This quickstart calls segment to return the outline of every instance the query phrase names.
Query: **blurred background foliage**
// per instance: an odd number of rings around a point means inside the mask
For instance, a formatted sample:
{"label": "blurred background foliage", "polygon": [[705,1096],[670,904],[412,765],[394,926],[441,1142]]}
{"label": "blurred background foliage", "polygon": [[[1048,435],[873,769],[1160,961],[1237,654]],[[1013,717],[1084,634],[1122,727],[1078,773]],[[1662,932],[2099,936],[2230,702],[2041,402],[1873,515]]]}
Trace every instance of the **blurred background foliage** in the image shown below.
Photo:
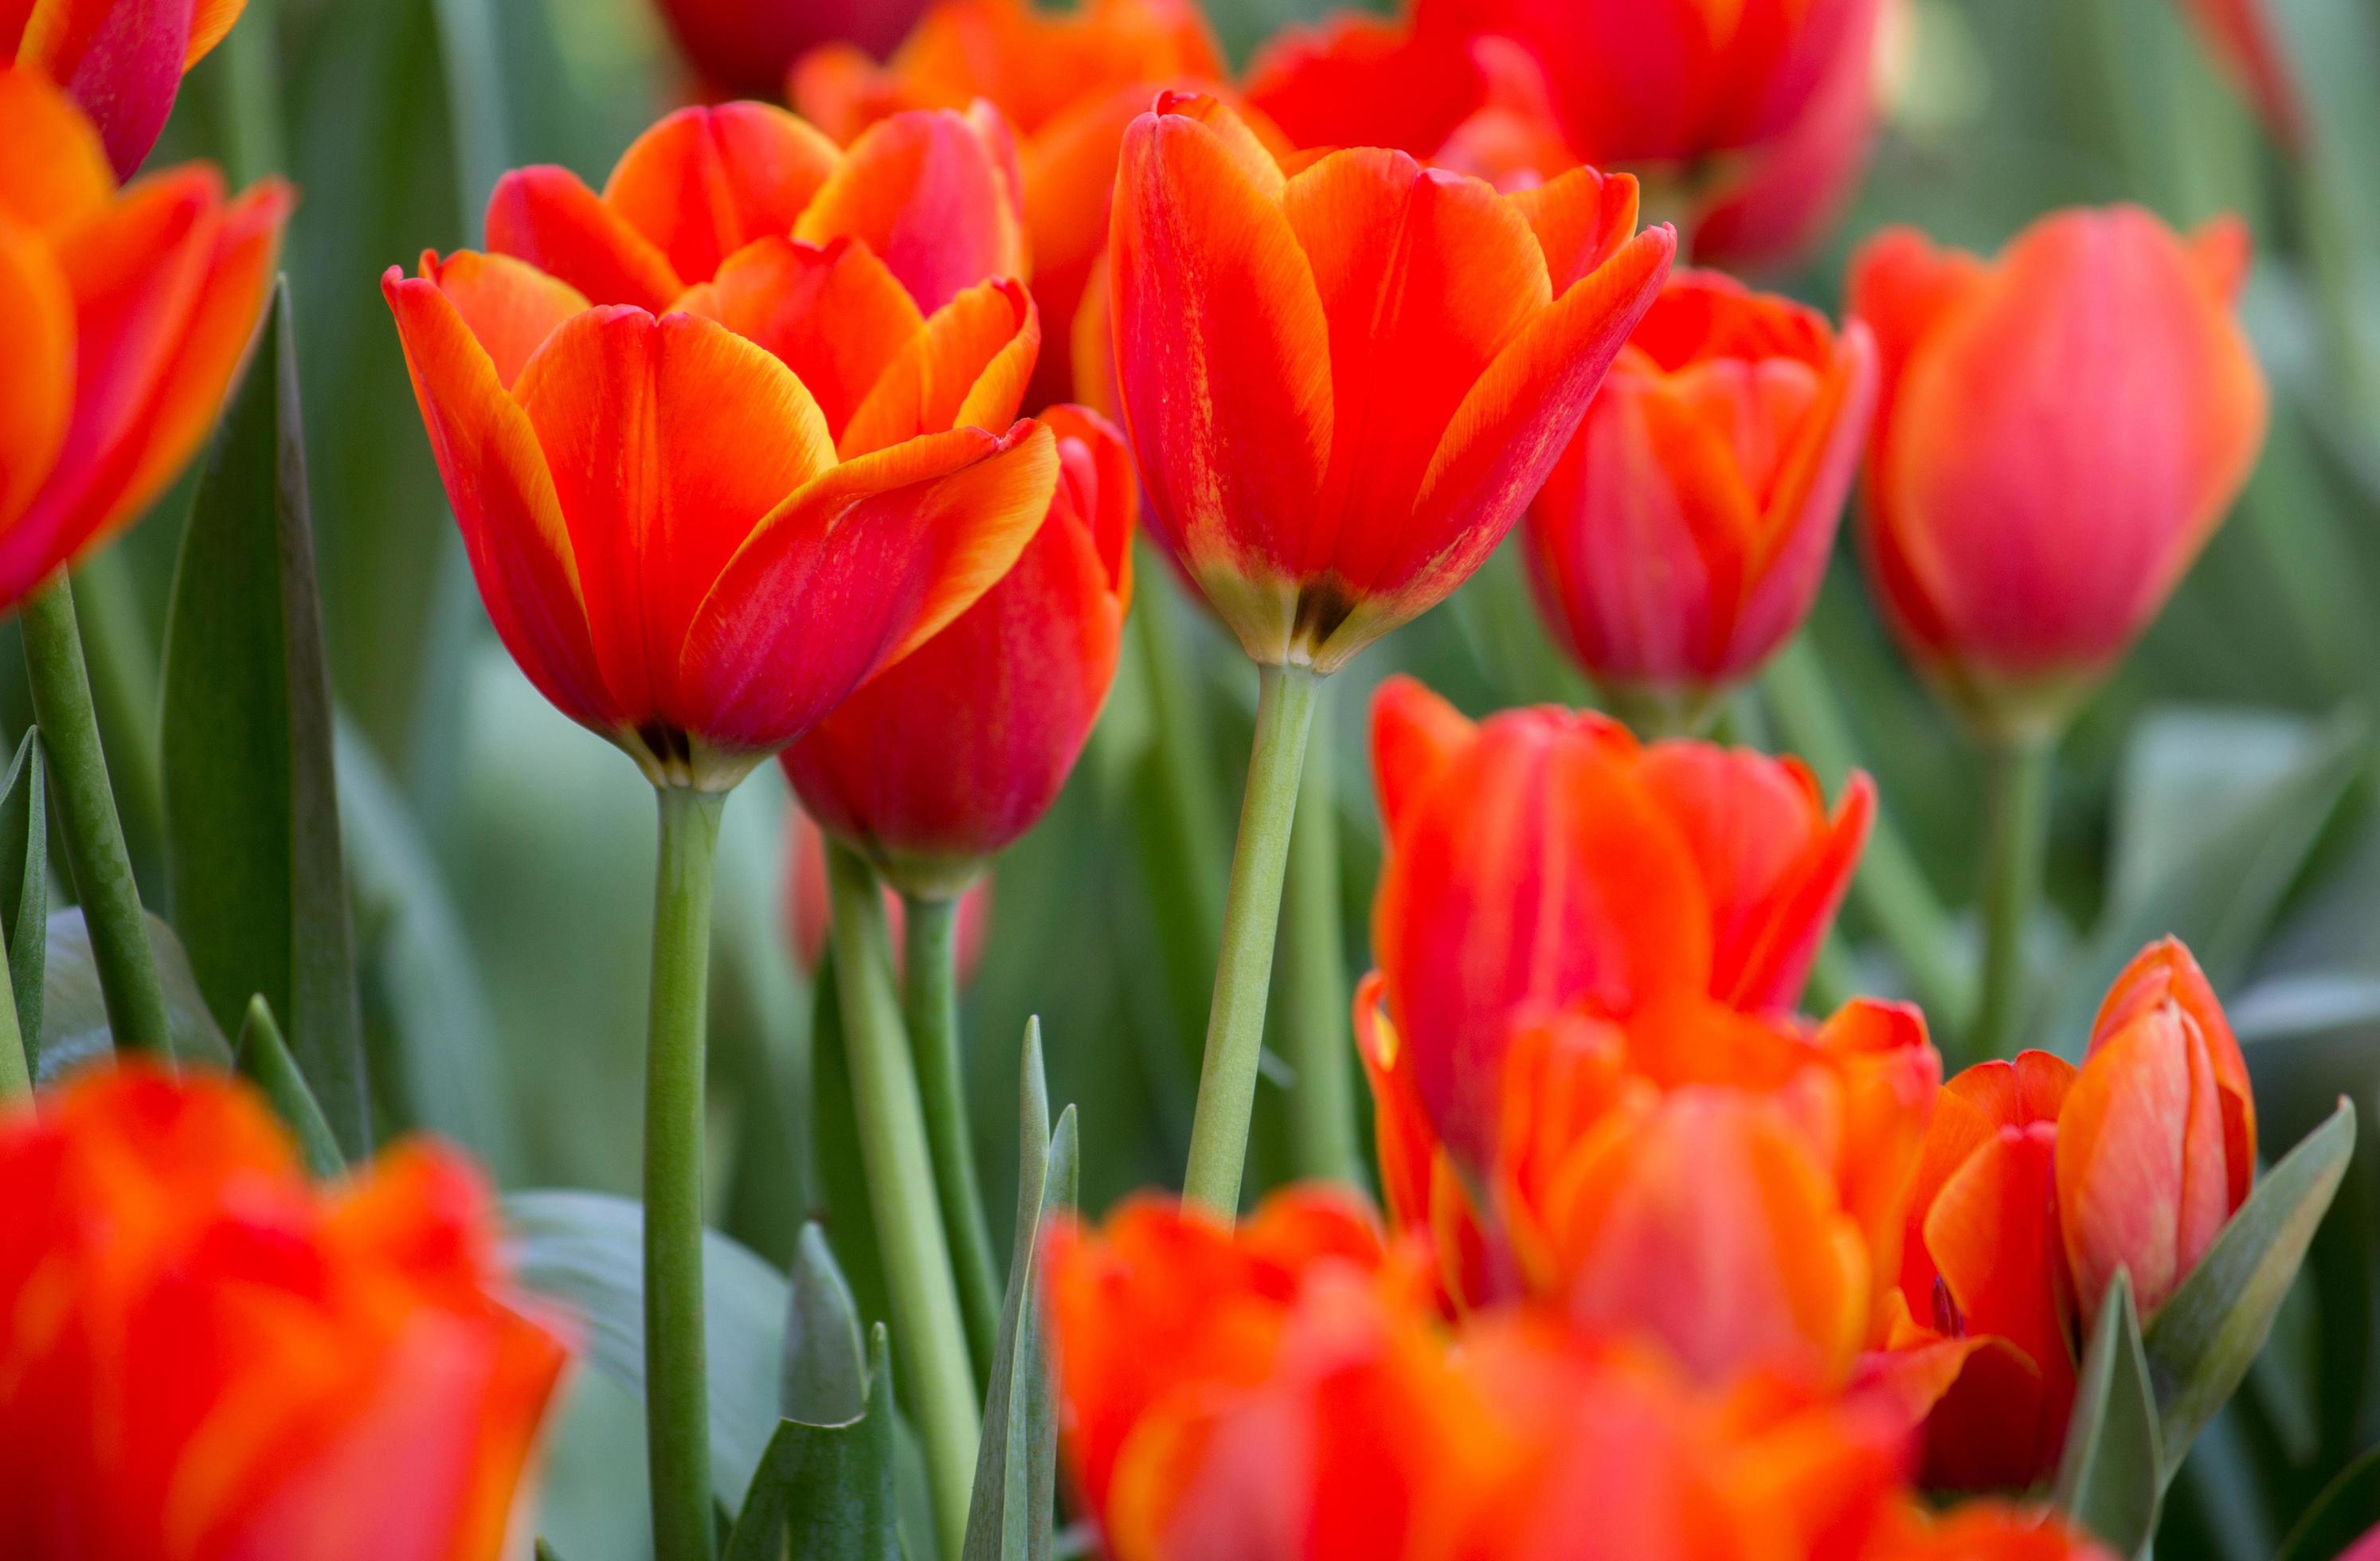
{"label": "blurred background foliage", "polygon": [[[2301,154],[2274,145],[2168,0],[1902,0],[1885,63],[1888,115],[1870,175],[1827,246],[1800,272],[1760,280],[1833,309],[1850,248],[1889,221],[1987,251],[2050,206],[2134,200],[2185,225],[2235,209],[2259,238],[2246,316],[2276,389],[2273,433],[2254,484],[2150,636],[2064,744],[2056,784],[2051,911],[2035,932],[2048,977],[2033,1042],[2072,1053],[2114,965],[2155,933],[2184,935],[2225,991],[2254,1069],[2267,1144],[2296,1142],[2343,1092],[2370,1107],[2380,1049],[2380,818],[2371,805],[2380,622],[2380,0],[2272,0],[2309,120]],[[288,250],[365,1021],[382,1130],[422,1126],[466,1142],[506,1186],[635,1191],[650,893],[650,793],[633,768],[539,699],[497,645],[472,594],[376,282],[384,266],[476,241],[485,193],[504,167],[555,161],[593,180],[685,87],[650,0],[250,0],[249,20],[200,69],[152,164],[213,155],[242,179],[278,166],[302,187]],[[1096,740],[1060,806],[998,869],[989,950],[966,998],[967,1067],[990,1208],[1011,1206],[1019,1034],[1041,1015],[1054,1100],[1079,1103],[1086,1207],[1181,1173],[1228,841],[1256,689],[1252,670],[1148,560],[1123,670]],[[787,951],[783,786],[766,769],[729,805],[714,955],[714,1223],[780,1265],[847,1143],[832,1111],[809,1132],[811,993]],[[2269,1557],[2313,1494],[2374,1439],[2374,1268],[2380,1189],[2368,1131],[2360,1165],[2252,1384],[2204,1440],[2175,1497],[2160,1555]],[[1331,680],[1318,737],[1327,795],[1342,817],[1347,971],[1362,970],[1378,841],[1363,737],[1370,685],[1409,669],[1471,710],[1587,694],[1544,637],[1509,548],[1454,599]],[[1845,550],[1808,629],[1848,720],[1850,740],[1964,939],[1980,830],[1979,766],[1889,649]],[[147,899],[164,906],[156,670],[190,480],[79,583],[110,756]],[[573,1560],[638,1554],[643,1520],[635,1405],[614,1385],[583,1374],[554,1458],[547,1532]],[[1234,59],[1317,0],[1211,0],[1210,16]],[[1861,986],[1895,992],[1900,974],[1856,904],[1843,926]],[[1280,1090],[1263,1090],[1251,1183],[1285,1174]],[[1160,731],[1190,756],[1191,829],[1163,805]],[[0,676],[8,741],[26,725],[21,676]],[[1151,640],[1179,647],[1179,682],[1151,681]],[[1733,713],[1740,741],[1771,732],[1755,700]]]}

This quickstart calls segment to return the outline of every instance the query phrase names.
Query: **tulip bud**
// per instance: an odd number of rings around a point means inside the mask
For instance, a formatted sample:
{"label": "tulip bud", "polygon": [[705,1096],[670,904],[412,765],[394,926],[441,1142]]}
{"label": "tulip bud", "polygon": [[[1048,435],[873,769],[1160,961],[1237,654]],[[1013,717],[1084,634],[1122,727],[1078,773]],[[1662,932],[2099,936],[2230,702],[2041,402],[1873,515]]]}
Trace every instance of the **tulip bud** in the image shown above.
{"label": "tulip bud", "polygon": [[1876,333],[1883,377],[1867,473],[1863,533],[1871,583],[1906,653],[1982,731],[2009,739],[2051,735],[2155,616],[2246,480],[2265,434],[2266,386],[2231,309],[2249,261],[2244,229],[2227,219],[2184,240],[2143,211],[2123,208],[2056,213],[2026,231],[1995,262],[1937,248],[1915,232],[1895,229],[1869,242],[1853,262],[1850,310]]}
{"label": "tulip bud", "polygon": [[2087,1054],[2058,1123],[2056,1185],[2065,1244],[2086,1325],[2118,1268],[2128,1269],[2141,1314],[2152,1315],[2195,1266],[2247,1195],[2255,1170],[2254,1107],[2244,1059],[2212,989],[2187,949],[2169,938],[2143,950],[2113,985],[2100,1011]]}
{"label": "tulip bud", "polygon": [[1526,553],[1537,599],[1552,634],[1597,684],[1621,702],[1694,711],[1755,671],[1796,631],[1815,598],[1867,428],[1875,380],[1875,354],[1865,328],[1853,322],[1839,340],[1814,310],[1746,289],[1716,272],[1675,272],[1632,337],[1529,513]]}
{"label": "tulip bud", "polygon": [[[0,71],[15,65],[58,84],[92,121],[116,179],[129,179],[154,144],[175,104],[182,77],[225,36],[245,9],[243,0],[17,0],[0,17]],[[42,143],[20,140],[14,129],[0,137],[19,166],[40,166]]]}

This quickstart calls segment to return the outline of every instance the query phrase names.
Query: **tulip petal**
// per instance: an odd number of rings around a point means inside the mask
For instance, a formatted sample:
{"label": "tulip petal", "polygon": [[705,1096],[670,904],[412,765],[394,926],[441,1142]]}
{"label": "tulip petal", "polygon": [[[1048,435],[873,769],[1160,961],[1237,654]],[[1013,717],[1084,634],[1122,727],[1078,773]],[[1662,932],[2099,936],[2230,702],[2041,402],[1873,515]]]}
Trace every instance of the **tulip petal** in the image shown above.
{"label": "tulip petal", "polygon": [[15,62],[33,67],[64,88],[83,108],[99,132],[117,178],[129,178],[139,168],[171,113],[192,42],[192,7],[188,0],[119,1],[111,4],[57,3],[33,5],[15,50]]}
{"label": "tulip petal", "polygon": [[1396,674],[1382,682],[1373,700],[1370,739],[1374,774],[1384,832],[1392,848],[1409,803],[1476,737],[1478,728],[1449,701],[1411,676]]}
{"label": "tulip petal", "polygon": [[818,192],[793,229],[794,237],[817,244],[844,236],[864,241],[899,278],[924,311],[938,310],[962,290],[988,278],[1026,276],[1029,266],[1019,201],[1010,174],[978,128],[961,114],[938,110],[899,114],[870,127],[844,152],[843,163]]}
{"label": "tulip petal", "polygon": [[663,252],[565,168],[536,165],[505,173],[492,193],[485,224],[489,250],[526,261],[571,285],[596,305],[625,304],[658,312],[670,307],[685,285]]}
{"label": "tulip petal", "polygon": [[1514,191],[1506,198],[1527,222],[1540,244],[1553,296],[1557,296],[1603,266],[1636,235],[1640,211],[1640,187],[1633,175],[1603,175],[1591,167],[1578,167],[1541,185]]}
{"label": "tulip petal", "polygon": [[679,278],[690,282],[711,278],[723,260],[757,238],[784,236],[843,160],[841,151],[827,138],[783,109],[750,101],[693,107],[669,115],[638,138],[616,164],[602,192],[602,204],[659,248]]}
{"label": "tulip petal", "polygon": [[783,239],[758,240],[734,254],[720,267],[714,282],[688,290],[676,306],[686,311],[707,315],[768,349],[792,369],[816,400],[831,431],[840,438],[868,394],[924,329],[924,319],[902,284],[863,242],[840,237],[822,247]]}
{"label": "tulip petal", "polygon": [[0,218],[0,338],[8,342],[8,372],[0,379],[0,558],[11,551],[8,531],[47,478],[64,442],[72,412],[76,342],[72,296],[45,246],[33,241],[29,231]]}
{"label": "tulip petal", "polygon": [[963,426],[1002,431],[1014,421],[1039,345],[1039,323],[1030,295],[1013,279],[981,283],[962,292],[934,312],[885,369],[854,415],[838,442],[846,459],[918,436]]}
{"label": "tulip petal", "polygon": [[2072,1393],[2074,1364],[2065,1321],[2068,1294],[2052,1162],[2058,1133],[2049,1124],[2000,1130],[1980,1144],[1942,1186],[1922,1221],[1922,1239],[1965,1331],[2007,1338],[2042,1372],[2046,1398],[2043,1423],[2061,1425]]}
{"label": "tulip petal", "polygon": [[10,156],[0,160],[0,217],[18,223],[53,238],[105,206],[115,193],[115,181],[100,137],[71,99],[32,69],[0,67],[0,144],[10,148]]}
{"label": "tulip petal", "polygon": [[561,323],[591,307],[585,296],[568,284],[513,257],[460,251],[440,261],[433,253],[424,253],[419,273],[438,284],[492,359],[500,381],[509,389],[516,382],[528,360]]}
{"label": "tulip petal", "polygon": [[188,45],[184,63],[185,72],[211,52],[231,30],[244,11],[248,0],[195,0],[192,5]]}

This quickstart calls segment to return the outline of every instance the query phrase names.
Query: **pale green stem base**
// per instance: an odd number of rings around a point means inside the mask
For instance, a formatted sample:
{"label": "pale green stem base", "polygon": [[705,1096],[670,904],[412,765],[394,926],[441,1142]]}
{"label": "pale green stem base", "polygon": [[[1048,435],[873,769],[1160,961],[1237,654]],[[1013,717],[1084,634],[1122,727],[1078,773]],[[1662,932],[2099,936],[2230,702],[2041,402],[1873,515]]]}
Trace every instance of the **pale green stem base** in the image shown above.
{"label": "pale green stem base", "polygon": [[1358,1143],[1353,1081],[1354,1050],[1342,901],[1339,829],[1330,744],[1309,741],[1292,839],[1283,921],[1288,969],[1285,1047],[1295,1071],[1295,1084],[1291,1093],[1293,1165],[1299,1176],[1364,1185],[1363,1157]]}
{"label": "pale green stem base", "polygon": [[960,1555],[972,1492],[980,1413],[934,1180],[917,1081],[892,985],[881,900],[875,874],[861,858],[841,845],[829,843],[829,865],[832,914],[832,940],[860,1144],[892,1313],[894,1348],[905,1351],[917,1394],[909,1412],[923,1446],[937,1531],[945,1557]]}
{"label": "pale green stem base", "polygon": [[1260,1059],[1267,1001],[1301,770],[1318,689],[1318,677],[1309,668],[1260,667],[1260,692],[1247,781],[1234,851],[1184,1194],[1229,1220],[1236,1212]]}
{"label": "pale green stem base", "polygon": [[34,716],[51,763],[53,796],[64,830],[71,875],[87,925],[109,1025],[117,1047],[167,1057],[172,1053],[169,1027],[157,969],[110,784],[69,586],[63,573],[26,600],[20,610]]}
{"label": "pale green stem base", "polygon": [[1984,886],[1984,947],[1979,1002],[1965,1063],[2012,1056],[2023,1039],[2022,1030],[2031,999],[2026,938],[2040,900],[2047,830],[2051,744],[2022,739],[2001,747],[1991,756]]}
{"label": "pale green stem base", "polygon": [[707,990],[714,855],[724,795],[678,788],[659,790],[660,833],[655,902],[644,1149],[644,1278],[647,1415],[654,1538],[657,1561],[713,1561],[715,1544],[710,1462],[703,1259],[704,1101]]}
{"label": "pale green stem base", "polygon": [[988,1386],[1002,1297],[974,1157],[965,1097],[959,1034],[955,899],[905,896],[905,1008],[910,1043],[915,1057],[940,1206],[947,1226],[950,1252],[978,1390]]}

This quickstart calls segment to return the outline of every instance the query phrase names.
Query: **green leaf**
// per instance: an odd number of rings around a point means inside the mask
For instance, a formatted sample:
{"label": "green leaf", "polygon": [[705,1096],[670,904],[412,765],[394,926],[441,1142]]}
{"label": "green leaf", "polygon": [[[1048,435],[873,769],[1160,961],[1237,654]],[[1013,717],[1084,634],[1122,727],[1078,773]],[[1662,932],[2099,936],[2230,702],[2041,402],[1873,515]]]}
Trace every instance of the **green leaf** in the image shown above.
{"label": "green leaf", "polygon": [[161,725],[173,918],[218,1025],[236,1026],[255,993],[287,1019],[289,1047],[350,1161],[369,1152],[370,1121],[333,759],[334,732],[315,574],[291,313],[285,284],[267,317],[257,364],[230,409],[201,480],[177,563],[166,633]]}
{"label": "green leaf", "polygon": [[2120,1268],[2105,1294],[2079,1375],[2076,1398],[2053,1493],[2054,1505],[2123,1555],[2142,1555],[2155,1531],[2164,1477],[2157,1411],[2129,1276]]}
{"label": "green leaf", "polygon": [[[36,1085],[45,1085],[86,1063],[108,1059],[115,1047],[81,909],[69,907],[48,917],[41,1039],[32,1058]],[[166,1008],[169,1036],[176,1059],[228,1070],[234,1062],[230,1047],[200,993],[188,959],[172,927],[151,913],[146,921]]]}
{"label": "green leaf", "polygon": [[2343,1470],[2317,1496],[2277,1551],[2275,1561],[2331,1561],[2380,1522],[2380,1446],[2367,1451]]}
{"label": "green leaf", "polygon": [[48,914],[46,763],[35,731],[29,731],[19,744],[4,782],[0,782],[0,926],[5,926],[6,955],[20,1034],[33,1050],[42,1031],[47,936],[19,938],[19,927],[45,928]]}
{"label": "green leaf", "polygon": [[742,1512],[728,1538],[724,1561],[899,1561],[902,1551],[895,1518],[893,1417],[886,1329],[880,1323],[871,1331],[865,1411],[850,1420],[821,1425],[790,1418],[780,1422],[743,1500]]}
{"label": "green leaf", "polygon": [[[575,1308],[589,1330],[585,1349],[592,1365],[641,1398],[644,1379],[641,1208],[634,1201],[608,1194],[562,1190],[542,1190],[511,1193],[503,1200],[513,1268],[523,1286]],[[786,1280],[748,1251],[715,1231],[704,1232],[705,1313],[713,1490],[722,1507],[735,1512],[780,1420],[777,1406],[789,1291]]]}
{"label": "green leaf", "polygon": [[1018,1201],[1011,1265],[993,1360],[962,1561],[1049,1561],[1053,1535],[1056,1456],[1056,1413],[1048,1340],[1040,1325],[1041,1274],[1038,1263],[1043,1229],[1053,1216],[1073,1206],[1077,1193],[1077,1138],[1074,1107],[1069,1105],[1051,1135],[1038,1016],[1027,1021],[1024,1047]]}
{"label": "green leaf", "polygon": [[2144,1345],[2160,1410],[2162,1445],[2168,1479],[2200,1430],[2237,1388],[2271,1330],[2272,1322],[2349,1165],[2356,1132],[2354,1109],[2344,1098],[2327,1121],[2295,1147],[2265,1176],[2192,1273],[2159,1309],[2145,1329]]}
{"label": "green leaf", "polygon": [[800,1231],[791,1272],[780,1401],[784,1416],[814,1424],[839,1424],[860,1416],[866,1404],[866,1362],[862,1346],[862,1330],[853,1295],[817,1223],[809,1222]]}
{"label": "green leaf", "polygon": [[290,1056],[277,1024],[263,996],[253,997],[238,1035],[235,1057],[239,1072],[258,1084],[296,1136],[308,1168],[319,1180],[329,1180],[344,1174],[346,1165],[319,1105]]}
{"label": "green leaf", "polygon": [[558,1554],[548,1541],[540,1537],[535,1543],[534,1552],[535,1561],[561,1561]]}

